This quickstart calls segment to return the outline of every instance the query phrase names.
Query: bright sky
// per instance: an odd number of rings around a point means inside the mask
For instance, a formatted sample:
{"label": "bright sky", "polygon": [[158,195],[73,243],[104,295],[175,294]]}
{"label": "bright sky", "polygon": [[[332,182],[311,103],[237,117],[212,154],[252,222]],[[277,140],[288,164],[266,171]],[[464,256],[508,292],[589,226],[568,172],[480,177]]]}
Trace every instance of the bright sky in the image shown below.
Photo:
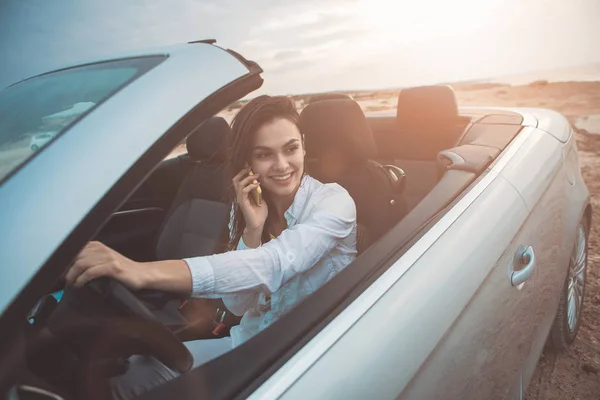
{"label": "bright sky", "polygon": [[5,0],[0,12],[0,88],[24,78],[71,62],[128,50],[214,37],[220,45],[233,49],[263,66],[265,83],[261,91],[276,94],[300,93],[344,89],[382,88],[475,79],[600,62],[600,0],[301,0],[273,1],[265,0],[127,0]]}

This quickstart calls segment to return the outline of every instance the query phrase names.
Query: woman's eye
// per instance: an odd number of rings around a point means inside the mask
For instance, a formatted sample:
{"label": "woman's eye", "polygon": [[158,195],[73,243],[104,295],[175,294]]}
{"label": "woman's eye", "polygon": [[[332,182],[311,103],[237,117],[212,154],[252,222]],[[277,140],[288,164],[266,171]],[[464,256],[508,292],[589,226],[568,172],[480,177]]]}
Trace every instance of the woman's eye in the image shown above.
{"label": "woman's eye", "polygon": [[293,154],[297,149],[298,151],[298,146],[294,146],[287,148],[286,151],[288,154]]}
{"label": "woman's eye", "polygon": [[264,158],[268,157],[268,153],[258,153],[254,156],[258,159],[264,159]]}

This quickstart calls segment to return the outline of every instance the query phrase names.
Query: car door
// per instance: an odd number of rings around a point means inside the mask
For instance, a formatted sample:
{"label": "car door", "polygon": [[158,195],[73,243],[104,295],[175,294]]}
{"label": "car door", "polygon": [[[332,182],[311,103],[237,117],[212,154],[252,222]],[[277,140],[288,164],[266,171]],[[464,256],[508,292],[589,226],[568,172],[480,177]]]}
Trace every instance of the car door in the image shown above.
{"label": "car door", "polygon": [[580,212],[570,201],[568,194],[571,186],[567,174],[567,167],[563,161],[563,143],[548,133],[536,128],[530,135],[516,154],[512,163],[503,170],[502,174],[519,192],[531,213],[527,228],[534,232],[533,240],[538,263],[533,275],[536,283],[535,312],[534,322],[535,330],[535,347],[528,360],[525,370],[525,381],[528,382],[535,369],[557,311],[560,295],[568,269],[569,259],[575,236],[575,231],[580,215],[571,215],[573,211]]}
{"label": "car door", "polygon": [[535,284],[531,274],[536,265],[533,245],[534,231],[528,223],[529,212],[518,191],[498,174],[525,139],[518,137],[502,159],[440,220],[373,284],[262,387],[253,398],[277,398],[294,399],[305,398],[308,392],[311,398],[454,399],[519,399],[522,393],[522,367],[533,345],[533,328]]}

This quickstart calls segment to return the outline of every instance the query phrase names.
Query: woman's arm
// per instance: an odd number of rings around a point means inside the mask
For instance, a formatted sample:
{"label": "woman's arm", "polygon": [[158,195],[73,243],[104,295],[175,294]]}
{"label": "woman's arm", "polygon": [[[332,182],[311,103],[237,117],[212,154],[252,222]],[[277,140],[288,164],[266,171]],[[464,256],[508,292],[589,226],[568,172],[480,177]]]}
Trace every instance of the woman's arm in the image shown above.
{"label": "woman's arm", "polygon": [[283,231],[279,237],[258,248],[180,260],[161,261],[142,263],[133,261],[98,242],[90,242],[78,256],[66,276],[67,282],[76,286],[81,286],[93,279],[103,276],[109,276],[118,280],[135,290],[144,288],[183,293],[191,293],[197,297],[217,298],[243,291],[255,291],[266,290],[273,293],[295,276],[309,269],[334,247],[337,242],[350,234],[356,222],[356,212],[354,202],[347,192],[341,189],[326,195],[314,208],[308,220]]}
{"label": "woman's arm", "polygon": [[67,283],[79,287],[96,278],[104,276],[111,277],[120,281],[130,288],[136,290],[147,288],[165,291],[184,293],[190,293],[192,288],[192,277],[185,261],[181,260],[171,260],[141,263],[132,260],[111,249],[99,242],[89,242],[78,255],[66,275]]}
{"label": "woman's arm", "polygon": [[[258,299],[259,291],[244,291],[236,293],[222,296],[222,300],[227,309],[234,314],[241,317],[247,310],[256,306]],[[237,244],[236,250],[245,250],[251,248],[246,245],[244,237],[242,237]]]}
{"label": "woman's arm", "polygon": [[249,198],[252,190],[255,190],[261,186],[256,180],[260,175],[248,175],[251,171],[248,167],[239,172],[232,180],[236,195],[236,201],[243,215],[245,226],[243,233],[243,237],[247,246],[251,248],[259,247],[262,241],[260,241],[263,229],[268,213],[268,205],[264,202],[259,205]]}
{"label": "woman's arm", "polygon": [[255,249],[243,250],[210,256],[185,259],[190,268],[193,282],[192,295],[198,297],[220,297],[241,291],[263,291],[274,292],[295,276],[308,270],[326,254],[334,248],[339,241],[350,234],[356,223],[356,212],[354,202],[345,190],[338,187],[335,191],[327,192],[314,208],[306,221],[283,231],[279,237]]}
{"label": "woman's arm", "polygon": [[262,226],[260,229],[256,229],[254,230],[247,228],[244,229],[242,237],[239,241],[242,241],[242,239],[247,246],[247,248],[258,248],[261,244],[261,239],[263,228]]}

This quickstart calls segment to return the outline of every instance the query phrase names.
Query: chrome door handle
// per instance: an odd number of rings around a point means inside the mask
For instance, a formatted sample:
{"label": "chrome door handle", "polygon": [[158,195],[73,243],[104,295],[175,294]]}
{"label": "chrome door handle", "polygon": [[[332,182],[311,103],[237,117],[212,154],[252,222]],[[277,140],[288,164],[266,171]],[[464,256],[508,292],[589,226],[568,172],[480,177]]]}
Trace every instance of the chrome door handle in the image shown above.
{"label": "chrome door handle", "polygon": [[[535,256],[533,248],[529,246],[523,250],[519,250],[516,255],[515,260],[511,266],[511,274],[510,276],[512,286],[519,286],[531,277],[536,264]],[[516,271],[514,269],[515,263],[523,266],[522,268]]]}

